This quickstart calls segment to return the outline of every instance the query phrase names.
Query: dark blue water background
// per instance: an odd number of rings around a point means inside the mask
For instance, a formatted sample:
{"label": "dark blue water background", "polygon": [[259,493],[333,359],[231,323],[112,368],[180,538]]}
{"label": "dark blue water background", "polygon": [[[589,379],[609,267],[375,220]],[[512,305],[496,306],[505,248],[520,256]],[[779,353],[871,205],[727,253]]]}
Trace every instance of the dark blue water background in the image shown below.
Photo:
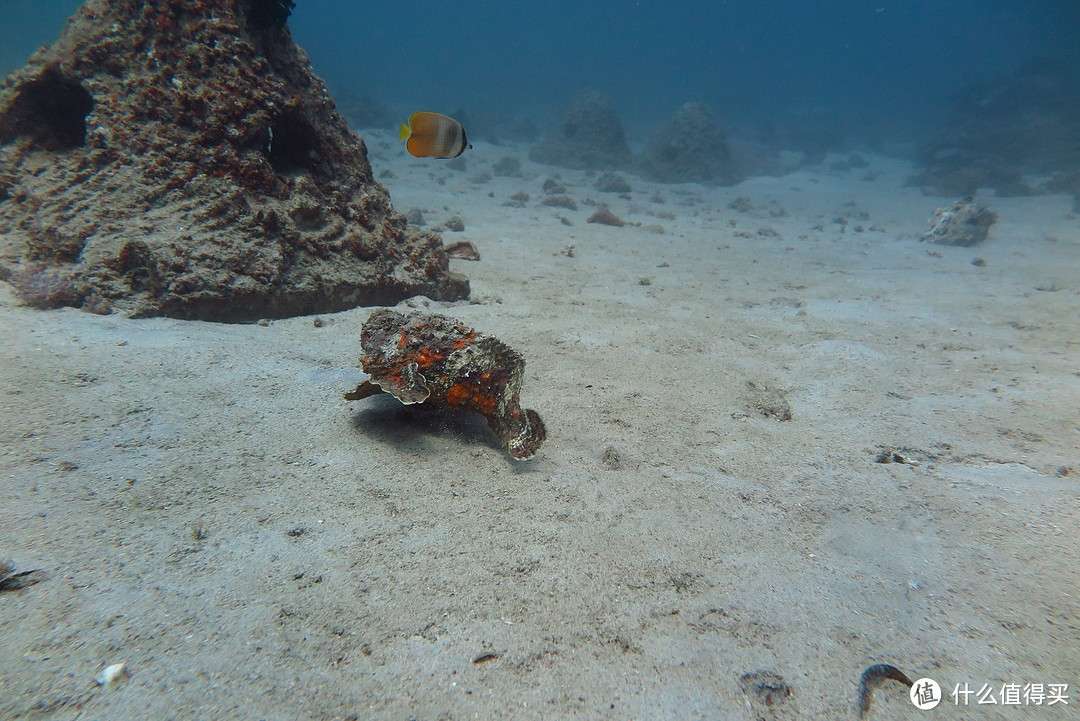
{"label": "dark blue water background", "polygon": [[[731,126],[749,127],[756,123],[829,122],[855,136],[916,134],[938,122],[953,93],[980,79],[992,79],[1031,58],[1046,55],[1067,56],[1080,67],[1080,2],[1073,0],[633,0],[514,2],[503,0],[458,0],[454,2],[357,2],[350,0],[298,0],[290,22],[296,41],[308,51],[316,71],[327,80],[336,97],[369,98],[404,113],[420,109],[529,116],[542,128],[582,89],[598,89],[613,99],[632,137],[646,133],[687,100],[705,101]],[[0,0],[0,73],[17,68],[37,45],[51,42],[79,3],[68,0]]]}

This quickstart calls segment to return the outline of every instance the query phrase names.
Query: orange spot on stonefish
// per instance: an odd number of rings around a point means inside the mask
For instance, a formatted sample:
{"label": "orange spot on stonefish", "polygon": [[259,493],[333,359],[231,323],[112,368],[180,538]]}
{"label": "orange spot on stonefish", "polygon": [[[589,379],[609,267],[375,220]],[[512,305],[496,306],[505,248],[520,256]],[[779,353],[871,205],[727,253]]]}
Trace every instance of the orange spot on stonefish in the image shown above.
{"label": "orange spot on stonefish", "polygon": [[458,383],[448,388],[446,395],[446,400],[449,405],[460,405],[468,399],[470,395],[470,387],[463,383]]}

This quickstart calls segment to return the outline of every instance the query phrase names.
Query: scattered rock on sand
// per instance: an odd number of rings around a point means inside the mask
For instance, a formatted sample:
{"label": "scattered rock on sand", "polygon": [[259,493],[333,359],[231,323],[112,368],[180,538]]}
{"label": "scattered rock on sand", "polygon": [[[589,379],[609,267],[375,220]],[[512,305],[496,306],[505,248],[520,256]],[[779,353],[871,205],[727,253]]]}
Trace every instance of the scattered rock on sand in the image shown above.
{"label": "scattered rock on sand", "polygon": [[976,202],[972,196],[958,201],[948,208],[938,208],[933,213],[929,230],[922,236],[922,240],[929,243],[960,246],[971,246],[986,239],[992,226],[998,219],[998,214]]}
{"label": "scattered rock on sand", "polygon": [[592,214],[587,220],[588,223],[593,223],[602,224],[619,227],[623,227],[625,222],[609,210],[605,209],[601,209]]}
{"label": "scattered rock on sand", "polygon": [[521,175],[521,161],[517,158],[510,156],[504,156],[494,163],[492,167],[492,171],[495,176],[504,177],[517,177]]}
{"label": "scattered rock on sand", "polygon": [[465,230],[465,226],[464,221],[457,215],[451,217],[435,228],[437,230],[441,231],[462,232]]}
{"label": "scattered rock on sand", "polygon": [[544,192],[549,195],[564,194],[566,193],[566,189],[565,185],[555,178],[549,178],[544,181],[542,188]]}
{"label": "scattered rock on sand", "polygon": [[755,210],[755,206],[751,200],[751,199],[745,196],[738,196],[726,206],[729,208],[741,213],[750,213]]}
{"label": "scattered rock on sand", "polygon": [[564,195],[552,195],[541,201],[541,205],[553,207],[560,207],[571,210],[577,210],[577,202],[568,196]]}
{"label": "scattered rock on sand", "polygon": [[600,192],[623,193],[627,193],[631,192],[632,188],[630,184],[622,175],[611,172],[605,172],[598,177],[594,185]]}

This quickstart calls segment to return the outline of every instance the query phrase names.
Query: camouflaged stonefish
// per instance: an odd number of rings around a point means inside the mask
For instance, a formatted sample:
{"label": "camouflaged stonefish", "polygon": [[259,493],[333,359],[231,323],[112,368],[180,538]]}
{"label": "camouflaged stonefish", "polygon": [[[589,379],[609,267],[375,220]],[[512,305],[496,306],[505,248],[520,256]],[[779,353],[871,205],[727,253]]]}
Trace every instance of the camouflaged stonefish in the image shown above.
{"label": "camouflaged stonefish", "polygon": [[386,391],[405,404],[426,403],[453,409],[480,413],[513,458],[523,460],[533,457],[547,434],[538,412],[519,406],[519,394],[525,363],[521,355],[497,339],[483,335],[450,318],[435,314],[417,313],[406,316],[388,309],[375,311],[362,326],[361,343],[364,353],[360,360],[364,371],[372,377],[344,396],[348,400],[358,400]]}

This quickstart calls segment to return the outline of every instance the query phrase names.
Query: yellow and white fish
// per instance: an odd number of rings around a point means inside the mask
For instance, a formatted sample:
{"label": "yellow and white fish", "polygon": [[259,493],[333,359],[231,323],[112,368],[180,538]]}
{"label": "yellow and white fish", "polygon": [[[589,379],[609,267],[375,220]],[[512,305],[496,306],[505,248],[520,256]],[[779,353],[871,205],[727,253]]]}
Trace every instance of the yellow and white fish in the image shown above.
{"label": "yellow and white fish", "polygon": [[405,141],[408,152],[417,157],[452,158],[459,156],[468,148],[473,147],[468,142],[463,126],[455,120],[445,115],[429,112],[416,112],[411,115],[408,124],[402,124],[398,139]]}

